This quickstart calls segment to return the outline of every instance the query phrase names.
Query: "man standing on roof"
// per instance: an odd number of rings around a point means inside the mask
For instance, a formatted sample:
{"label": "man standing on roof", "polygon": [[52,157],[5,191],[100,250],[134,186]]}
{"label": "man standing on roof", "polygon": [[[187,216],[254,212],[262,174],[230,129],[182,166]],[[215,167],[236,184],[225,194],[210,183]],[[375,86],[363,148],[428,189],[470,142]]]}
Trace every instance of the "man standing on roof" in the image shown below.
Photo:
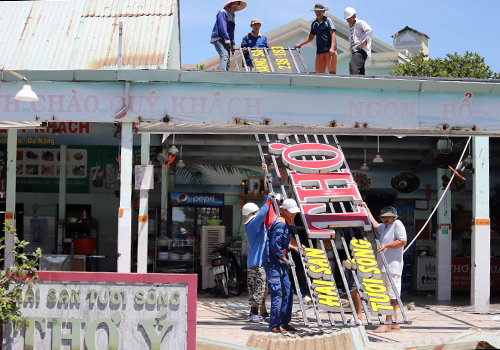
{"label": "man standing on roof", "polygon": [[352,7],[347,7],[344,12],[344,17],[349,25],[349,37],[351,57],[349,68],[351,75],[365,75],[365,63],[367,58],[371,59],[371,43],[372,29],[364,20],[357,19],[356,12]]}
{"label": "man standing on roof", "polygon": [[336,29],[333,20],[325,15],[325,12],[330,9],[318,2],[313,10],[317,18],[312,22],[311,29],[309,36],[294,46],[295,48],[299,48],[310,42],[316,37],[316,43],[317,49],[316,53],[315,70],[316,73],[325,74],[327,67],[330,74],[336,74],[337,68],[337,54]]}
{"label": "man standing on roof", "polygon": [[[400,295],[401,289],[401,278],[403,267],[403,248],[407,242],[407,236],[405,228],[402,222],[397,219],[398,215],[396,209],[391,206],[384,207],[379,216],[383,223],[378,223],[375,219],[365,203],[359,204],[366,208],[375,231],[380,235],[379,239],[380,243],[379,252],[383,252],[387,261],[389,270],[388,272],[382,262],[380,254],[378,256],[378,263],[384,284],[387,288],[387,292],[390,298],[390,303],[394,310],[394,320],[397,321],[397,310],[398,304],[396,295],[389,280],[388,274],[391,274],[393,280],[396,286],[398,296]],[[400,325],[382,325],[373,332],[378,333],[384,333],[392,331],[401,331]],[[391,322],[391,316],[387,315],[386,322]]]}
{"label": "man standing on roof", "polygon": [[211,36],[211,43],[214,44],[216,50],[220,57],[219,67],[221,71],[228,71],[230,64],[230,55],[234,50],[235,12],[244,9],[247,4],[243,1],[229,0],[221,11],[219,11],[216,17],[216,21]]}
{"label": "man standing on roof", "polygon": [[288,256],[291,246],[291,239],[290,228],[293,224],[294,217],[300,210],[295,200],[291,199],[286,199],[281,206],[280,215],[273,224],[269,227],[268,240],[268,244],[264,252],[263,261],[267,276],[269,289],[271,297],[271,312],[268,330],[274,333],[284,333],[288,331],[295,331],[296,329],[290,325],[293,302],[293,295],[289,278],[287,273],[287,269],[295,266],[293,260],[289,260]]}
{"label": "man standing on roof", "polygon": [[257,17],[251,20],[250,28],[251,26],[252,31],[246,34],[243,38],[241,44],[245,56],[245,60],[248,67],[253,67],[253,63],[248,52],[248,48],[270,48],[267,41],[267,37],[260,32],[261,22]]}
{"label": "man standing on roof", "polygon": [[[267,238],[267,228],[264,222],[271,206],[272,206],[272,201],[275,195],[271,191],[264,200],[264,205],[260,208],[254,203],[250,202],[245,204],[242,209],[242,215],[246,218],[244,219],[245,231],[249,246],[249,251],[247,257],[247,279],[249,299],[249,303],[251,308],[248,321],[259,322],[268,317],[265,303],[267,280],[265,271],[262,260]],[[265,177],[267,165],[262,163],[262,167]],[[259,307],[261,315],[259,317]]]}

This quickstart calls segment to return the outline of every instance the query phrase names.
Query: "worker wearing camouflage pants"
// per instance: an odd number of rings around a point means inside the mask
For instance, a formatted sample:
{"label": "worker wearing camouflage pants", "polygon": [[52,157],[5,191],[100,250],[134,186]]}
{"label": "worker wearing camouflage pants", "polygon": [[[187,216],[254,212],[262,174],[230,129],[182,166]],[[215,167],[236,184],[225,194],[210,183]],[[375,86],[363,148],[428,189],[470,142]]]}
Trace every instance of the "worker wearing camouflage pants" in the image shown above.
{"label": "worker wearing camouflage pants", "polygon": [[[269,211],[274,193],[265,197],[263,206],[260,208],[254,203],[248,203],[243,206],[242,211],[244,218],[245,232],[248,240],[249,250],[247,257],[247,281],[249,296],[249,302],[251,309],[248,321],[259,322],[269,316],[266,309],[265,302],[265,295],[267,283],[267,279],[263,264],[262,257],[266,242],[267,236],[267,229],[264,221]],[[263,169],[267,166],[263,163]],[[259,308],[261,313],[259,316]]]}

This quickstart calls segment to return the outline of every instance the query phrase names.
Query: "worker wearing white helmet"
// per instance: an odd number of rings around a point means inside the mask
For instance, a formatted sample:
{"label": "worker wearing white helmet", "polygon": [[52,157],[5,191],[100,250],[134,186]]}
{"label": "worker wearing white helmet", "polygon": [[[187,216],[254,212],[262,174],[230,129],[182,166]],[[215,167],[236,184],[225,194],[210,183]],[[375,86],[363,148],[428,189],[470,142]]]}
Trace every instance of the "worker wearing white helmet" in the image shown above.
{"label": "worker wearing white helmet", "polygon": [[290,232],[294,218],[300,209],[294,199],[285,199],[280,207],[280,215],[273,224],[269,227],[268,248],[264,253],[263,262],[267,274],[269,290],[271,297],[271,312],[268,330],[274,333],[283,333],[296,330],[293,326],[290,325],[293,300],[293,295],[289,278],[287,272],[287,268],[294,267],[295,265],[292,259],[288,259],[291,246],[291,236]]}
{"label": "worker wearing white helmet", "polygon": [[[263,206],[260,208],[254,203],[250,202],[245,204],[242,209],[242,214],[244,217],[245,233],[247,237],[249,248],[247,259],[247,281],[249,296],[249,303],[251,308],[248,321],[259,322],[269,316],[266,309],[265,302],[267,279],[262,260],[267,238],[267,228],[264,221],[268,213],[274,197],[274,193],[270,193],[265,197]],[[262,167],[265,175],[267,166],[263,163]],[[259,314],[259,307],[260,309],[260,317]]]}
{"label": "worker wearing white helmet", "polygon": [[367,59],[371,59],[371,44],[372,28],[364,21],[357,18],[355,9],[351,7],[347,7],[344,12],[344,17],[349,25],[349,37],[351,58],[349,66],[350,74],[353,75],[365,75],[365,63]]}

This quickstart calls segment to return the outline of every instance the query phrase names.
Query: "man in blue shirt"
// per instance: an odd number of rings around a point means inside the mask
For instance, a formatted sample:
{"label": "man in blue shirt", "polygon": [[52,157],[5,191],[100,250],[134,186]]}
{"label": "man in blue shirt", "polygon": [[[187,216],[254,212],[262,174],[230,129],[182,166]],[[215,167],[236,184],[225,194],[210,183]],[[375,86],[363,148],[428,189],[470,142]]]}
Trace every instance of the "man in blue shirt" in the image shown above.
{"label": "man in blue shirt", "polygon": [[232,51],[233,53],[234,51],[235,12],[243,9],[247,6],[245,1],[229,0],[221,11],[218,12],[214,26],[212,31],[210,43],[214,44],[216,50],[220,57],[219,67],[221,71],[229,71],[230,62],[229,58]]}
{"label": "man in blue shirt", "polygon": [[[265,301],[267,280],[265,270],[263,266],[263,251],[264,253],[267,237],[267,228],[264,222],[268,213],[274,197],[275,193],[269,193],[264,199],[264,205],[260,208],[254,203],[250,202],[245,204],[242,209],[242,214],[244,217],[245,233],[249,244],[249,251],[247,257],[247,281],[249,296],[249,302],[251,309],[248,321],[259,322],[264,318],[269,316],[266,309]],[[265,176],[267,166],[266,164],[262,164],[262,168]],[[259,307],[261,315],[258,315]]]}
{"label": "man in blue shirt", "polygon": [[291,246],[291,239],[290,228],[293,224],[294,217],[300,210],[295,200],[291,199],[286,199],[281,206],[280,215],[276,220],[269,228],[269,236],[267,240],[266,250],[264,250],[263,263],[267,274],[269,290],[271,297],[271,312],[268,330],[274,333],[282,333],[297,330],[290,325],[293,302],[293,295],[289,278],[287,272],[288,268],[295,266],[293,260],[289,260],[288,256]]}
{"label": "man in blue shirt", "polygon": [[318,2],[313,10],[317,18],[312,22],[311,29],[309,36],[294,46],[295,48],[299,48],[316,38],[316,44],[317,48],[315,66],[315,72],[318,73],[325,74],[327,67],[330,74],[336,74],[337,62],[337,54],[336,31],[334,23],[332,19],[325,16],[325,12],[330,9]]}
{"label": "man in blue shirt", "polygon": [[250,28],[251,26],[252,31],[246,34],[243,38],[241,44],[245,56],[245,60],[248,67],[253,67],[253,63],[251,58],[249,52],[248,48],[270,48],[267,41],[267,37],[260,32],[261,22],[257,17],[251,20]]}

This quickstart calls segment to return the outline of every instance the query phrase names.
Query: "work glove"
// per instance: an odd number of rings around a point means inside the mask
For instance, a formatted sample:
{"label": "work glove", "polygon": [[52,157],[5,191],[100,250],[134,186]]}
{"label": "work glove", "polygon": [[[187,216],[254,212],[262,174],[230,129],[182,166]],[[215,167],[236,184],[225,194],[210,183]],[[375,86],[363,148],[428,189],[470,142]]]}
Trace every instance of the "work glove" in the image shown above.
{"label": "work glove", "polygon": [[233,45],[231,49],[232,54],[234,55],[235,51],[235,49],[236,49],[234,45]]}
{"label": "work glove", "polygon": [[272,185],[272,176],[271,174],[267,174],[266,177],[266,183],[268,183],[271,187]]}
{"label": "work glove", "polygon": [[268,200],[272,202],[276,199],[276,195],[275,192],[270,192],[267,196]]}
{"label": "work glove", "polygon": [[226,40],[224,43],[224,46],[227,51],[231,51],[231,46],[232,48],[231,42],[230,40]]}
{"label": "work glove", "polygon": [[287,268],[291,268],[296,266],[293,260],[289,259],[288,258],[285,262],[285,264]]}

